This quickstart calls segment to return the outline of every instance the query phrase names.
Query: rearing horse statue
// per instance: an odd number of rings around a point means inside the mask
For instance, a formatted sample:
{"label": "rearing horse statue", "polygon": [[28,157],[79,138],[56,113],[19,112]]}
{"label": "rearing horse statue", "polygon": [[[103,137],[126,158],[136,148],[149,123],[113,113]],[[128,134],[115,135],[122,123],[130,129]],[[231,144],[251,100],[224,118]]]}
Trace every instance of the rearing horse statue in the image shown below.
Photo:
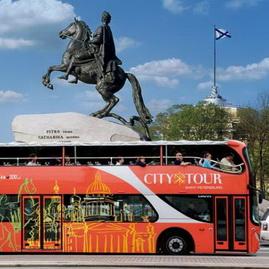
{"label": "rearing horse statue", "polygon": [[[130,73],[126,73],[121,67],[117,66],[113,76],[113,80],[109,79],[104,75],[100,75],[100,68],[94,52],[95,48],[90,42],[92,33],[90,29],[85,22],[75,19],[72,23],[59,33],[59,37],[63,39],[70,38],[67,48],[62,57],[62,61],[60,65],[50,66],[46,74],[42,78],[42,84],[50,89],[53,89],[53,85],[50,80],[50,76],[53,71],[65,72],[68,75],[59,78],[67,78],[69,73],[75,77],[75,80],[69,82],[71,83],[77,83],[78,80],[88,84],[92,84],[96,85],[96,89],[101,95],[103,99],[107,104],[104,108],[90,115],[98,118],[109,117],[113,117],[125,124],[133,126],[135,121],[138,121],[144,129],[146,134],[146,138],[150,138],[149,130],[147,125],[152,122],[152,117],[145,105],[142,97],[140,84],[136,77]],[[124,86],[126,79],[128,79],[132,87],[133,95],[133,99],[138,115],[131,118],[129,123],[123,117],[111,112],[114,106],[119,102],[119,98],[114,95],[117,92]],[[79,58],[75,56],[83,54],[88,56],[83,59]]]}

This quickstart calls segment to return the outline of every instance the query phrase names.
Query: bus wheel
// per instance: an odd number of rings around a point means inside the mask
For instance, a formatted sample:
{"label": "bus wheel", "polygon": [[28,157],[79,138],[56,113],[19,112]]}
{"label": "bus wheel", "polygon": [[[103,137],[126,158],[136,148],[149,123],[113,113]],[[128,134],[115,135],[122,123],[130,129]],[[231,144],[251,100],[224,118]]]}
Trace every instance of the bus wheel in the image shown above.
{"label": "bus wheel", "polygon": [[181,255],[186,254],[189,252],[189,248],[187,244],[187,241],[185,237],[181,235],[170,235],[166,237],[164,241],[164,253],[170,255]]}

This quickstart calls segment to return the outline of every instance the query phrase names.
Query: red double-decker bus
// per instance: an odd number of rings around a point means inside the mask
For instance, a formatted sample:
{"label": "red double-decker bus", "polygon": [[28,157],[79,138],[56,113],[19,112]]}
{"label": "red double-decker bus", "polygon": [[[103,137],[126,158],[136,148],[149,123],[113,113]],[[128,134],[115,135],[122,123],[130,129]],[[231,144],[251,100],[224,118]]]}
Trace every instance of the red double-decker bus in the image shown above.
{"label": "red double-decker bus", "polygon": [[[234,252],[256,253],[259,246],[259,224],[256,217],[257,203],[255,184],[245,144],[237,141],[212,142],[208,141],[178,141],[172,142],[159,141],[155,142],[139,142],[72,144],[0,144],[0,252],[38,253],[42,252],[85,253],[159,253],[172,254]],[[213,157],[210,167],[203,167],[203,152],[209,152]],[[232,155],[234,164],[226,167],[220,160],[227,155]],[[174,161],[176,152],[180,152],[184,157],[184,162],[177,166]],[[138,156],[144,156],[147,166],[137,165],[136,160]],[[115,162],[120,158],[124,160],[120,164]]]}

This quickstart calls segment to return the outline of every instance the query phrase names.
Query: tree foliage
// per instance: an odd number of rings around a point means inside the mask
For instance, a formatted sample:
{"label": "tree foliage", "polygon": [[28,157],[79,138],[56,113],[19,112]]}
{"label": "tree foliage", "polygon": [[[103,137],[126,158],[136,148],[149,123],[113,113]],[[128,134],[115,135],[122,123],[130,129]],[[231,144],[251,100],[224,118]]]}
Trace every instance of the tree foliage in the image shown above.
{"label": "tree foliage", "polygon": [[269,194],[269,183],[267,183],[267,188],[265,183],[269,181],[269,93],[259,95],[256,107],[251,107],[239,108],[237,111],[236,121],[234,121],[234,116],[230,114],[227,110],[213,104],[205,105],[203,102],[196,105],[174,105],[166,111],[157,115],[154,123],[151,128],[151,132],[153,135],[153,139],[176,140],[184,139],[189,140],[201,140],[205,139],[212,140],[222,140],[227,138],[231,138],[245,141],[248,145],[250,156],[253,162],[254,173],[260,184],[261,190],[267,190]]}
{"label": "tree foliage", "polygon": [[227,127],[229,123],[230,118],[228,113],[224,109],[212,104],[206,105],[203,103],[199,103],[196,105],[184,105],[174,106],[165,112],[158,114],[152,128],[152,132],[154,133],[155,137],[159,139],[174,140],[186,139],[187,140],[201,140],[205,139],[216,140],[223,139],[227,133]]}
{"label": "tree foliage", "polygon": [[234,138],[244,140],[247,142],[251,158],[252,158],[254,171],[255,175],[260,182],[260,186],[263,191],[266,190],[265,182],[269,180],[269,95],[265,94],[258,97],[258,104],[257,108],[253,108],[249,107],[239,109],[238,114],[240,120],[239,121],[236,127]]}

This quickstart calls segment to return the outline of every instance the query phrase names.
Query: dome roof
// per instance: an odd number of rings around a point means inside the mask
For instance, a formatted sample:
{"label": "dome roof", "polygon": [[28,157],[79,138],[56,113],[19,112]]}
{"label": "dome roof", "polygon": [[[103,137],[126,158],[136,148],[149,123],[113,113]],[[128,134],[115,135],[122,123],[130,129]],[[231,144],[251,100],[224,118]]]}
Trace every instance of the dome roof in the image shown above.
{"label": "dome roof", "polygon": [[98,171],[95,175],[95,179],[94,179],[93,183],[90,184],[87,189],[86,193],[87,195],[100,194],[104,195],[105,194],[111,194],[110,188],[105,184],[104,184],[101,179],[101,175]]}

